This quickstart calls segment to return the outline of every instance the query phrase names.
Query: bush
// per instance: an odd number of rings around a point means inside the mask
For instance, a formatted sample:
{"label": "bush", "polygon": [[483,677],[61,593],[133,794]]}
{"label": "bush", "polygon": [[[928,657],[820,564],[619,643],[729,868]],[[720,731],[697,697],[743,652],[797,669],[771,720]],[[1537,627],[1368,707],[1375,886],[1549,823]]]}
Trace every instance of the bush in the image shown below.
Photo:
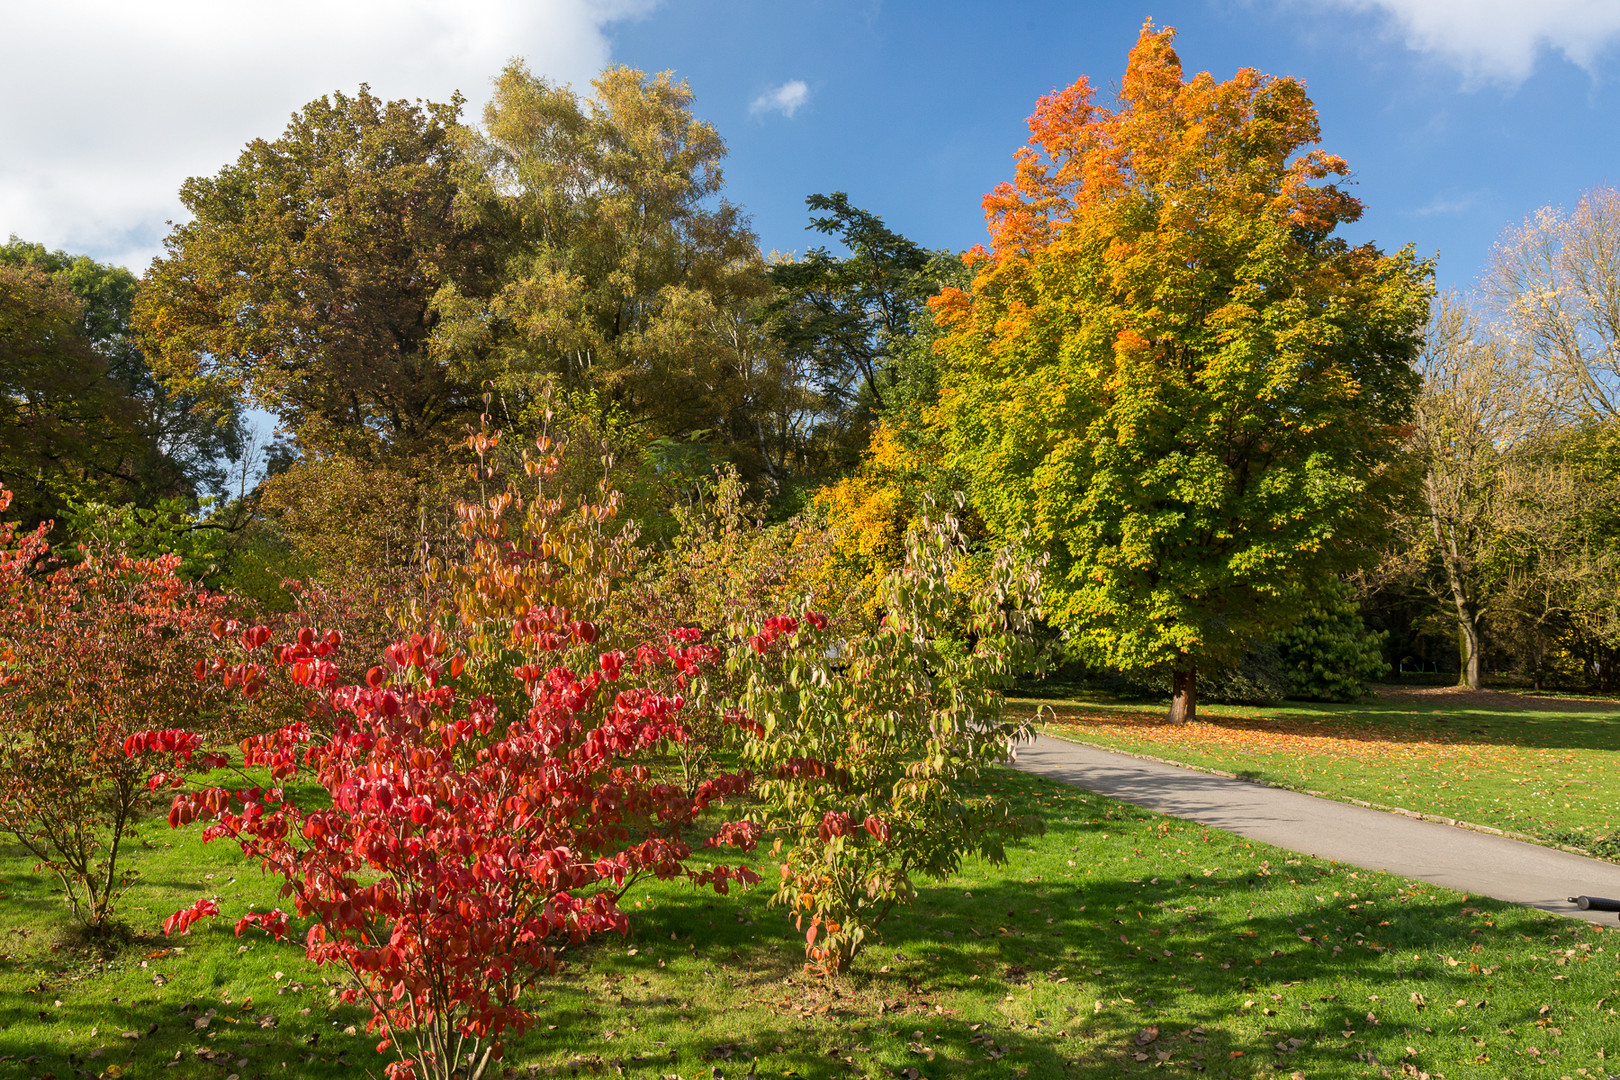
{"label": "bush", "polygon": [[[170,824],[209,821],[204,839],[231,838],[249,859],[282,878],[295,915],[310,921],[305,948],[313,962],[342,965],[353,979],[343,998],[368,1004],[394,1080],[422,1075],[477,1080],[502,1056],[503,1042],[537,1022],[524,993],[564,953],[603,933],[629,931],[621,899],[643,875],[686,878],[721,892],[759,879],[745,866],[687,870],[696,820],[748,786],[747,772],[712,774],[685,786],[657,779],[657,756],[687,740],[684,682],[719,651],[694,643],[679,650],[615,649],[611,628],[595,621],[635,558],[627,533],[615,529],[617,496],[572,503],[548,493],[556,457],[528,464],[535,490],[510,489],[458,511],[468,556],[435,575],[446,602],[438,624],[391,643],[360,685],[341,685],[336,663],[342,635],[310,629],[272,649],[268,627],[242,629],[210,667],[250,694],[278,676],[305,689],[315,701],[312,718],[245,742],[241,766],[269,770],[275,786],[185,788],[174,798]],[[131,751],[195,750],[199,740],[180,732],[147,732],[130,741]],[[296,804],[282,785],[300,775],[314,779],[331,796],[317,807]],[[707,838],[710,846],[752,847],[759,830],[733,822]],[[276,911],[246,913],[237,924],[286,934],[290,917]],[[172,916],[166,928],[179,931],[219,910],[207,899]],[[498,438],[482,432],[473,438],[484,480],[490,471],[482,459]]]}
{"label": "bush", "polygon": [[1277,651],[1287,679],[1289,697],[1331,701],[1353,701],[1367,696],[1366,682],[1382,677],[1389,669],[1381,650],[1388,633],[1368,631],[1354,602],[1349,599],[1343,586],[1335,585],[1320,603],[1309,608],[1300,622],[1277,637]]}
{"label": "bush", "polygon": [[948,518],[910,532],[904,564],[882,580],[883,623],[873,632],[847,640],[836,635],[819,613],[771,618],[733,650],[727,666],[744,677],[737,705],[738,722],[749,733],[742,754],[759,775],[756,789],[762,805],[752,816],[782,862],[776,901],[794,909],[813,965],[824,972],[845,968],[892,909],[916,898],[915,876],[947,878],[970,852],[1001,863],[1006,841],[1041,827],[1039,820],[1015,818],[1005,800],[974,793],[983,766],[1004,758],[1010,741],[1028,735],[1030,725],[1003,716],[999,691],[1037,662],[1034,629],[1040,573],[1020,550],[1006,548],[967,596],[952,586],[966,553],[954,521]]}
{"label": "bush", "polygon": [[[44,527],[20,538],[10,524],[0,526],[0,826],[59,879],[73,916],[91,935],[104,935],[113,925],[115,900],[136,876],[121,860],[123,839],[142,807],[147,761],[123,753],[125,738],[137,729],[156,723],[206,723],[211,733],[225,734],[236,714],[221,689],[200,683],[193,670],[199,652],[210,642],[210,627],[230,612],[231,600],[202,591],[179,575],[180,555],[135,559],[117,550],[81,549],[77,562],[53,562]],[[9,503],[9,493],[0,491],[0,510]]]}

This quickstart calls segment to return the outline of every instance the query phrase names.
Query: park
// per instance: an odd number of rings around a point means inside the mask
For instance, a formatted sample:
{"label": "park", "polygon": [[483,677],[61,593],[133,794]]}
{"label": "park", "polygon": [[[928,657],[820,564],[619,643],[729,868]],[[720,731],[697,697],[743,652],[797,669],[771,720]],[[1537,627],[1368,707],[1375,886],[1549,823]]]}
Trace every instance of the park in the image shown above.
{"label": "park", "polygon": [[[1620,192],[1594,185],[1505,228],[1476,289],[1441,290],[1435,257],[1365,239],[1363,205],[1302,81],[1245,67],[1225,79],[1184,69],[1176,30],[1146,21],[1120,67],[1042,94],[984,206],[985,242],[961,251],[925,249],[841,191],[807,195],[811,231],[829,246],[768,255],[721,180],[727,146],[676,77],[607,65],[584,91],[509,60],[479,118],[445,103],[333,92],[179,190],[186,211],[144,273],[12,236],[0,253],[0,1075],[24,1078],[696,1078],[1507,1077],[1607,1078],[1620,1046],[1619,918],[1562,899],[1620,891]],[[1229,823],[1197,799],[1243,803]]]}

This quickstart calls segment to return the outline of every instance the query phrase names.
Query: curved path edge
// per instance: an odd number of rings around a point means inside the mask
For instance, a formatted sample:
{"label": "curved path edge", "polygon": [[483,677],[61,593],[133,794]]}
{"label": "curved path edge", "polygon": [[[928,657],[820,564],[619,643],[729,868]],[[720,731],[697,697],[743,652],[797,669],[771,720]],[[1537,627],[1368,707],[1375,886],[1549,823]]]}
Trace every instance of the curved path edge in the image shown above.
{"label": "curved path edge", "polygon": [[1485,832],[1317,796],[1086,745],[1042,733],[1016,747],[1012,767],[1165,814],[1307,854],[1564,915],[1612,925],[1616,914],[1578,910],[1567,898],[1579,894],[1620,898],[1620,865]]}

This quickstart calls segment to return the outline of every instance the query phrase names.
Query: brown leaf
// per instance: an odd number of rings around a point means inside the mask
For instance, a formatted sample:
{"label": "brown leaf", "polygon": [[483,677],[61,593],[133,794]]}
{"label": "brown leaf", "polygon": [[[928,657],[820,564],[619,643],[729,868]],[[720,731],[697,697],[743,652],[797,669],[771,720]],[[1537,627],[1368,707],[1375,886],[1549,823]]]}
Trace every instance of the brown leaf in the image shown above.
{"label": "brown leaf", "polygon": [[1135,1037],[1135,1041],[1138,1046],[1144,1046],[1152,1042],[1158,1038],[1161,1030],[1155,1025],[1150,1025],[1140,1030]]}

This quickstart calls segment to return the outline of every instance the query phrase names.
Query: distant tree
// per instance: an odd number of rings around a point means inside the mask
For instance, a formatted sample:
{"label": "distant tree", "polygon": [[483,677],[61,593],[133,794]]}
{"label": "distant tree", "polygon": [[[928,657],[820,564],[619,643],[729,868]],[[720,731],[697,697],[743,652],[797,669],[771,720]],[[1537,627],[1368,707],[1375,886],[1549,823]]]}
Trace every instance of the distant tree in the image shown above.
{"label": "distant tree", "polygon": [[1608,185],[1584,194],[1572,214],[1546,206],[1502,238],[1485,282],[1486,292],[1523,351],[1535,362],[1552,403],[1563,418],[1578,420],[1591,415],[1609,421],[1620,417],[1620,190]]}
{"label": "distant tree", "polygon": [[947,290],[935,304],[948,327],[941,407],[951,459],[970,476],[974,501],[994,530],[1010,538],[1027,526],[1055,560],[1046,583],[1049,611],[1068,628],[1072,648],[1094,662],[1131,670],[1168,664],[1175,671],[1171,719],[1193,719],[1198,668],[1229,663],[1249,644],[1292,623],[1307,599],[1360,554],[1354,538],[1382,513],[1380,470],[1398,450],[1417,382],[1412,368],[1430,292],[1431,267],[1405,250],[1394,257],[1333,237],[1338,226],[1358,219],[1362,206],[1329,180],[1350,171],[1343,160],[1309,148],[1320,138],[1316,112],[1300,83],[1245,70],[1221,84],[1205,73],[1184,80],[1171,31],[1147,24],[1133,50],[1114,110],[1097,105],[1085,80],[1039,101],[1014,179],[986,197],[993,251],[976,254],[971,290]]}
{"label": "distant tree", "polygon": [[216,176],[188,179],[180,196],[192,219],[174,227],[136,297],[134,319],[155,370],[175,391],[222,402],[240,395],[278,416],[302,453],[401,456],[442,448],[461,435],[465,419],[478,413],[477,387],[462,384],[427,349],[437,322],[432,297],[452,277],[476,280],[490,257],[489,245],[454,216],[459,97],[446,104],[380,101],[363,86],[356,97],[334,94],[303,107],[276,141],[257,139]]}
{"label": "distant tree", "polygon": [[[906,533],[924,519],[933,507],[950,505],[956,493],[967,489],[968,478],[948,458],[940,427],[934,422],[939,393],[941,360],[935,347],[943,334],[925,300],[943,287],[969,285],[972,275],[957,257],[934,252],[917,278],[902,274],[894,288],[908,290],[914,303],[905,333],[884,332],[880,382],[884,388],[883,406],[877,410],[857,466],[818,489],[816,499],[835,532],[837,561],[864,584],[869,615],[879,614],[882,579],[903,565]],[[974,508],[967,505],[960,514],[963,530],[977,546],[986,538],[984,524]]]}
{"label": "distant tree", "polygon": [[1492,575],[1487,623],[1489,643],[1513,658],[1538,689],[1549,678],[1582,682],[1609,690],[1620,680],[1620,506],[1620,457],[1615,422],[1589,422],[1549,432],[1516,448],[1505,463],[1493,523]]}
{"label": "distant tree", "polygon": [[1437,600],[1454,612],[1461,649],[1459,684],[1478,689],[1485,655],[1484,622],[1501,565],[1498,555],[1510,460],[1538,432],[1542,421],[1530,372],[1502,339],[1486,333],[1459,299],[1445,296],[1435,305],[1418,365],[1424,380],[1415,408],[1412,445],[1421,463],[1422,512],[1399,542],[1399,558],[1417,567],[1435,563],[1439,572],[1426,578]]}
{"label": "distant tree", "polygon": [[435,335],[435,350],[461,382],[494,386],[502,421],[513,430],[538,430],[541,412],[560,408],[634,426],[646,439],[706,434],[754,474],[783,468],[782,437],[793,430],[798,402],[783,387],[783,370],[770,344],[753,324],[752,309],[765,295],[764,265],[743,214],[721,197],[724,144],[714,127],[692,115],[693,92],[683,83],[621,67],[599,74],[587,98],[512,64],[499,77],[481,129],[463,132],[458,221],[499,238],[499,281],[485,292],[460,280],[447,283],[435,300],[444,320]]}
{"label": "distant tree", "polygon": [[894,373],[886,370],[899,345],[912,335],[927,298],[939,290],[930,273],[933,254],[886,227],[878,216],[852,205],[846,193],[836,192],[830,195],[812,194],[806,201],[811,210],[823,214],[812,218],[809,228],[838,239],[849,254],[841,256],[816,246],[802,258],[776,262],[768,273],[776,291],[769,308],[773,330],[786,347],[811,357],[817,383],[826,399],[845,414],[883,408]]}
{"label": "distant tree", "polygon": [[129,270],[12,237],[0,250],[0,265],[32,269],[51,278],[79,301],[78,331],[105,365],[105,375],[117,385],[108,389],[126,399],[134,443],[122,468],[128,482],[118,494],[148,507],[168,498],[194,499],[198,494],[222,495],[226,476],[225,463],[243,453],[243,424],[235,400],[203,400],[171,390],[153,375],[130,324],[138,281]]}
{"label": "distant tree", "polygon": [[64,282],[33,269],[0,264],[0,482],[17,492],[16,515],[27,527],[62,514],[72,499],[89,497],[127,498],[135,487],[136,472],[131,463],[142,456],[138,406],[82,333],[84,308]]}

